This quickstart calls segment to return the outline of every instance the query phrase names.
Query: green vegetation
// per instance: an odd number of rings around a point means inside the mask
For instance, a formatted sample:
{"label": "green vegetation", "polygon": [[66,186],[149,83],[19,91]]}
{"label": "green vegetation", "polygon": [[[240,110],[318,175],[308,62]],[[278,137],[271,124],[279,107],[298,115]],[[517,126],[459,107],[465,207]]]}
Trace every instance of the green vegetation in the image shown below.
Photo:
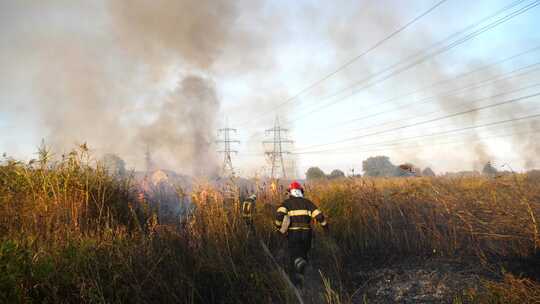
{"label": "green vegetation", "polygon": [[326,175],[323,170],[318,167],[312,167],[307,170],[306,175],[307,180],[318,180],[325,179],[326,177]]}
{"label": "green vegetation", "polygon": [[345,176],[344,172],[338,169],[334,169],[329,175],[328,178],[331,179],[336,179],[345,177]]}

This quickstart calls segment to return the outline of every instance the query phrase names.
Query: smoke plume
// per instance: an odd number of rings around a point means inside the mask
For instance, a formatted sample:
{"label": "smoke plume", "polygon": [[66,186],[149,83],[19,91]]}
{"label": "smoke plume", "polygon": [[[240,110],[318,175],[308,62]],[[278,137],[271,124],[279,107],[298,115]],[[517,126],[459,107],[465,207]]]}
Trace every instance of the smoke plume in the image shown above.
{"label": "smoke plume", "polygon": [[[167,162],[169,155],[175,155],[175,160],[185,161],[190,160],[186,163],[172,163],[173,167],[189,169],[192,174],[199,176],[216,174],[216,161],[212,146],[216,115],[219,104],[214,87],[210,85],[208,80],[195,76],[187,76],[182,81],[177,90],[170,95],[162,106],[158,115],[150,124],[143,127],[137,132],[142,143],[149,145],[150,152],[154,151],[154,159],[161,163]],[[185,168],[186,164],[192,168]]]}
{"label": "smoke plume", "polygon": [[[213,146],[217,115],[221,104],[209,70],[234,34],[236,38],[245,34],[236,32],[237,8],[234,1],[162,0],[158,1],[116,1],[88,4],[65,1],[49,1],[46,5],[38,2],[12,1],[3,2],[1,12],[3,41],[0,46],[0,60],[5,70],[0,75],[1,82],[24,87],[29,94],[12,102],[2,95],[2,109],[28,117],[34,117],[41,136],[59,153],[69,150],[77,143],[86,142],[100,154],[113,152],[126,159],[129,165],[144,169],[144,153],[148,148],[157,166],[199,175],[214,173],[217,165]],[[26,123],[22,118],[17,123]]]}
{"label": "smoke plume", "polygon": [[[426,61],[396,76],[362,90],[342,102],[337,100],[370,83],[378,72],[426,48],[468,25],[462,20],[477,20],[489,14],[483,5],[471,2],[466,10],[448,2],[331,77],[290,100],[297,93],[368,49],[426,9],[428,4],[375,1],[369,2],[309,2],[251,1],[216,0],[96,1],[80,2],[53,0],[44,2],[6,0],[0,4],[0,121],[6,112],[13,129],[37,144],[42,137],[60,153],[69,150],[77,143],[86,142],[100,154],[115,153],[124,158],[129,168],[145,169],[145,153],[148,149],[156,166],[196,175],[213,175],[219,163],[214,145],[220,114],[227,112],[229,127],[238,128],[242,143],[237,148],[245,171],[260,167],[264,161],[264,130],[272,127],[277,113],[284,128],[290,129],[297,147],[316,145],[468,109],[528,94],[531,90],[480,101],[475,100],[532,84],[539,73],[493,83],[479,88],[437,98],[431,103],[404,109],[389,115],[380,115],[338,128],[330,128],[344,121],[396,108],[429,96],[438,95],[500,75],[531,61],[532,52],[527,59],[512,61],[383,105],[379,102],[480,67],[490,62],[532,47],[526,43],[479,38]],[[437,161],[458,164],[442,167],[454,169],[478,168],[501,154],[493,142],[483,137],[514,132],[514,136],[505,139],[530,169],[534,164],[540,145],[529,132],[540,128],[537,123],[525,121],[518,124],[467,131],[465,136],[448,138],[468,140],[456,153],[429,146],[429,139],[417,142],[423,148],[409,149],[392,146],[381,153],[389,153],[396,162],[412,161],[417,165],[429,157]],[[432,124],[353,142],[369,144],[409,136],[518,117],[533,113],[531,103],[521,102],[469,114]],[[330,154],[300,155],[300,171],[329,158],[336,160],[338,156]],[[339,159],[340,163],[348,166],[370,156],[365,153],[350,160]],[[483,54],[498,47],[502,50],[490,57]],[[346,87],[352,88],[334,97],[335,93]],[[468,18],[454,18],[463,11]],[[18,127],[33,131],[24,134]],[[18,142],[14,137],[3,142]],[[449,156],[441,160],[443,152]]]}

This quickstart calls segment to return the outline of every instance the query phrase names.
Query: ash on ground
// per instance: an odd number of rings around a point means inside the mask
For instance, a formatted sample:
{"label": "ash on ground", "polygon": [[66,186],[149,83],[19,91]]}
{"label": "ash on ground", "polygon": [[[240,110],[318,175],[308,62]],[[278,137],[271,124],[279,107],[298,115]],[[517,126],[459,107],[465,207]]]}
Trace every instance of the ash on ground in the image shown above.
{"label": "ash on ground", "polygon": [[449,260],[434,259],[423,262],[404,262],[365,271],[359,271],[355,273],[354,282],[361,282],[352,299],[352,303],[451,303],[458,297],[462,298],[472,290],[479,290],[481,286],[481,279],[493,276],[478,265],[471,265]]}

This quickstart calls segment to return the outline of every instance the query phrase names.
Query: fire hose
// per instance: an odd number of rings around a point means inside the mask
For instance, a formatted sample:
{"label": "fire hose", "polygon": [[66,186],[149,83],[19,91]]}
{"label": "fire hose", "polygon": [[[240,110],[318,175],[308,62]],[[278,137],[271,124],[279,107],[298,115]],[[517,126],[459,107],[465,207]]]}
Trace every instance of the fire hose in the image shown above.
{"label": "fire hose", "polygon": [[275,265],[282,276],[284,280],[293,292],[295,295],[297,299],[300,304],[304,304],[304,302],[301,296],[299,291],[296,287],[292,282],[289,277],[283,269],[275,259],[266,245],[263,241],[259,239],[259,242],[264,252]]}

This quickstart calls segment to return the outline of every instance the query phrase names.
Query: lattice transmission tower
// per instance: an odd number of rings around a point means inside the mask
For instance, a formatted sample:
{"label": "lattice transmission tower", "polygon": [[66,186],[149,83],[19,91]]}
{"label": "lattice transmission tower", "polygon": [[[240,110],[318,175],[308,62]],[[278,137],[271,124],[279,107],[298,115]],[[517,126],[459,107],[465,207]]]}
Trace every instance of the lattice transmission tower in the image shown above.
{"label": "lattice transmission tower", "polygon": [[237,140],[231,139],[231,132],[237,133],[237,130],[233,128],[226,127],[218,130],[219,136],[223,136],[221,140],[215,141],[219,144],[223,144],[223,150],[217,151],[224,154],[224,156],[221,175],[224,176],[234,177],[235,173],[234,168],[232,162],[231,154],[236,154],[239,152],[231,149],[231,144],[238,143],[241,142]]}
{"label": "lattice transmission tower", "polygon": [[144,156],[145,160],[145,166],[147,174],[151,172],[155,169],[154,166],[149,145],[147,143],[145,154]]}
{"label": "lattice transmission tower", "polygon": [[292,140],[288,140],[286,136],[288,129],[282,128],[280,125],[278,116],[276,117],[274,127],[266,130],[266,136],[271,135],[272,140],[263,141],[263,144],[272,144],[272,149],[264,152],[266,154],[271,167],[270,172],[270,176],[273,180],[278,177],[278,171],[281,171],[280,178],[285,179],[287,178],[284,159],[284,154],[290,154],[290,152],[285,150],[284,147],[285,144],[291,144],[294,142]]}

